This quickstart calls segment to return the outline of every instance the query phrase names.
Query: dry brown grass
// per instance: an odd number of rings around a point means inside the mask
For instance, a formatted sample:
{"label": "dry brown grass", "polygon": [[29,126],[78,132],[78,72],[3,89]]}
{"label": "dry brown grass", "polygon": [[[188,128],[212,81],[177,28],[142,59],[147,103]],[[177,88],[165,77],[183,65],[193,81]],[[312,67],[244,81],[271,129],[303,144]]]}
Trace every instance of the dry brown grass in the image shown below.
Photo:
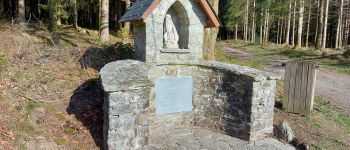
{"label": "dry brown grass", "polygon": [[[102,145],[102,125],[103,119],[102,115],[103,93],[98,79],[99,77],[98,69],[92,66],[102,66],[109,61],[97,61],[95,60],[106,59],[101,57],[116,56],[112,54],[103,53],[99,58],[91,59],[93,53],[103,52],[102,44],[97,40],[95,36],[90,36],[86,30],[78,30],[68,27],[62,27],[56,34],[52,35],[45,30],[45,28],[36,24],[29,24],[25,31],[15,27],[11,27],[11,23],[0,23],[0,52],[6,56],[8,63],[0,71],[0,147],[4,147],[7,149],[25,149],[32,146],[34,142],[30,142],[39,139],[45,139],[43,145],[48,145],[48,148],[81,149],[99,149]],[[107,60],[111,61],[118,58],[110,58]],[[119,40],[113,37],[112,42]]]}

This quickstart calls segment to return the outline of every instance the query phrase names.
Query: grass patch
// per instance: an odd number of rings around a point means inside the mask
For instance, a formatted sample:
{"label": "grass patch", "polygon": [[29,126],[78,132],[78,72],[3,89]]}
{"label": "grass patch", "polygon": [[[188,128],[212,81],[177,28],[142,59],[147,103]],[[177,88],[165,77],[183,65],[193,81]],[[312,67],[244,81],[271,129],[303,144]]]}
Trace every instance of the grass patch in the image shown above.
{"label": "grass patch", "polygon": [[295,49],[291,48],[293,47],[276,44],[268,44],[264,45],[258,44],[248,44],[243,41],[222,41],[218,43],[219,50],[226,46],[229,46],[236,49],[244,51],[252,55],[251,58],[254,62],[249,62],[246,60],[242,60],[238,58],[234,58],[233,60],[222,55],[228,55],[223,52],[217,51],[217,60],[226,62],[230,63],[231,62],[237,64],[251,67],[261,69],[261,64],[265,63],[271,60],[308,60],[313,61],[317,64],[326,69],[331,71],[335,71],[341,73],[350,74],[350,61],[347,57],[338,55],[324,56],[318,53],[321,53],[312,48],[307,48]]}
{"label": "grass patch", "polygon": [[30,100],[31,101],[26,102],[25,106],[25,110],[27,115],[31,115],[34,109],[40,107],[40,104],[34,101]]}
{"label": "grass patch", "polygon": [[315,51],[309,50],[302,51],[300,50],[295,50],[287,49],[289,50],[284,50],[278,53],[280,55],[285,56],[291,59],[301,59],[309,57],[318,57],[315,53]]}
{"label": "grass patch", "polygon": [[64,127],[63,130],[66,134],[73,134],[75,130],[74,128],[68,127]]}
{"label": "grass patch", "polygon": [[60,139],[56,139],[55,141],[57,145],[63,145],[67,144],[67,140],[63,138],[58,138]]}
{"label": "grass patch", "polygon": [[350,116],[340,112],[340,110],[334,106],[331,105],[327,102],[321,97],[316,96],[315,101],[315,107],[319,108],[322,113],[328,118],[333,120],[334,121],[338,124],[340,128],[344,129],[347,133],[348,134],[350,134]]}
{"label": "grass patch", "polygon": [[55,80],[55,77],[53,76],[47,76],[45,77],[44,77],[40,79],[39,80],[40,83],[43,84],[48,84],[50,82]]}
{"label": "grass patch", "polygon": [[4,52],[0,51],[0,68],[5,67],[8,65],[8,58],[6,54]]}
{"label": "grass patch", "polygon": [[55,116],[56,119],[60,121],[65,121],[66,120],[66,116],[62,113],[56,113]]}
{"label": "grass patch", "polygon": [[45,106],[46,110],[49,112],[56,112],[57,110],[57,106],[53,104],[49,104]]}
{"label": "grass patch", "polygon": [[35,128],[26,120],[22,121],[20,121],[15,124],[9,126],[9,128],[13,131],[14,131],[18,134],[22,133],[26,133],[30,135],[35,134],[36,132]]}
{"label": "grass patch", "polygon": [[324,150],[324,149],[321,145],[317,143],[318,144],[316,144],[313,146],[317,149],[315,150]]}
{"label": "grass patch", "polygon": [[16,72],[13,76],[10,76],[10,80],[13,82],[17,82],[15,83],[19,82],[23,77],[24,79],[24,74],[20,72]]}
{"label": "grass patch", "polygon": [[226,54],[223,50],[216,50],[215,55],[215,59],[218,61],[224,62],[232,64],[234,64],[242,66],[247,66],[253,68],[260,69],[264,69],[265,66],[256,59],[244,60],[234,57],[231,56]]}
{"label": "grass patch", "polygon": [[317,63],[323,65],[324,68],[328,70],[335,70],[337,72],[346,74],[350,75],[350,66],[346,64],[341,62],[338,60],[326,59],[322,59],[324,60],[316,60]]}
{"label": "grass patch", "polygon": [[25,143],[20,143],[18,144],[19,146],[18,145],[19,150],[27,150],[27,147]]}

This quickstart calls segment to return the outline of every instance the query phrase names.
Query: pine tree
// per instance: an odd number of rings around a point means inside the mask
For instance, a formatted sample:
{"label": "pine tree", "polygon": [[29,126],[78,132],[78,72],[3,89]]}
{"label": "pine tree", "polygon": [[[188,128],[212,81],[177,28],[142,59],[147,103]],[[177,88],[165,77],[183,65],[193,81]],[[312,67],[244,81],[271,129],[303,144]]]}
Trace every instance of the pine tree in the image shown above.
{"label": "pine tree", "polygon": [[317,37],[316,49],[321,49],[322,39],[322,38],[323,33],[322,35],[323,24],[324,26],[323,21],[324,16],[323,18],[323,16],[324,12],[323,14],[323,9],[324,5],[323,0],[319,0],[320,5],[318,6],[320,7],[319,10],[318,26]]}
{"label": "pine tree", "polygon": [[323,33],[323,37],[322,48],[325,49],[326,47],[327,32],[328,18],[329,1],[330,0],[326,0],[325,15],[324,28]]}
{"label": "pine tree", "polygon": [[48,0],[48,4],[49,18],[49,23],[48,28],[50,32],[54,32],[56,29],[56,20],[57,14],[56,7],[57,3],[56,0]]}
{"label": "pine tree", "polygon": [[108,42],[109,40],[109,0],[101,0],[101,14],[100,12],[101,16],[100,31],[100,40],[103,42]]}
{"label": "pine tree", "polygon": [[[215,48],[217,36],[219,29],[217,28],[206,28],[204,32],[204,43],[203,47],[204,53],[204,59],[207,60],[214,60],[215,58]],[[216,13],[217,14],[218,14],[219,6],[219,0],[210,0],[208,1]]]}
{"label": "pine tree", "polygon": [[304,11],[304,0],[299,0],[299,17],[298,26],[298,30],[297,43],[296,48],[300,48],[302,44],[302,37],[303,27]]}
{"label": "pine tree", "polygon": [[26,21],[25,14],[25,0],[18,0],[18,15],[20,23],[24,23]]}

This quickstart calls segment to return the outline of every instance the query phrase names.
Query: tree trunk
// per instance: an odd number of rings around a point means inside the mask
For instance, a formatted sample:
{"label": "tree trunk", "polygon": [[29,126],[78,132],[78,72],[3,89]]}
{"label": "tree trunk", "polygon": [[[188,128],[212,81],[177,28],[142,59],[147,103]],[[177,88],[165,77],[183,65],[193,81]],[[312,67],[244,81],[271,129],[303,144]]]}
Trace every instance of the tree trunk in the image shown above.
{"label": "tree trunk", "polygon": [[56,29],[56,19],[57,15],[56,8],[56,4],[57,4],[55,0],[48,0],[49,17],[49,26],[48,28],[50,32],[54,32]]}
{"label": "tree trunk", "polygon": [[235,40],[238,40],[238,24],[236,22],[235,27]]}
{"label": "tree trunk", "polygon": [[59,15],[57,15],[56,18],[56,26],[60,27],[62,24],[61,20],[61,16]]}
{"label": "tree trunk", "polygon": [[256,30],[255,17],[255,12],[256,4],[255,0],[253,0],[253,4],[252,19],[252,23],[251,38],[251,42],[254,43],[255,43],[255,34]]}
{"label": "tree trunk", "polygon": [[100,31],[100,40],[103,42],[108,42],[109,40],[109,0],[101,0],[101,8],[100,12],[101,16]]}
{"label": "tree trunk", "polygon": [[121,15],[122,11],[122,5],[121,7],[122,3],[121,0],[117,0],[116,4],[117,2],[116,10],[117,24],[117,26],[118,24],[117,29],[119,29],[123,27],[123,24],[119,22],[119,18],[120,20],[122,13]]}
{"label": "tree trunk", "polygon": [[17,5],[15,0],[8,0],[10,8],[9,6],[8,11],[10,12],[11,16],[11,17],[15,18],[17,14],[16,9],[16,5]]}
{"label": "tree trunk", "polygon": [[336,37],[336,48],[342,47],[342,24],[343,10],[344,0],[341,0],[340,8],[340,12],[338,20],[338,25]]}
{"label": "tree trunk", "polygon": [[278,20],[277,27],[277,34],[276,43],[279,44],[281,43],[279,43],[280,31],[280,17],[276,20]]}
{"label": "tree trunk", "polygon": [[246,7],[245,12],[244,27],[244,38],[245,42],[248,42],[248,28],[249,28],[248,26],[249,22],[248,24],[249,20],[249,0],[246,0]]}
{"label": "tree trunk", "polygon": [[325,15],[324,28],[323,33],[323,37],[322,48],[325,49],[326,47],[327,32],[328,17],[329,2],[329,0],[326,0]]}
{"label": "tree trunk", "polygon": [[269,11],[269,5],[270,1],[268,0],[268,3],[265,9],[265,22],[264,27],[265,25],[264,32],[264,38],[263,42],[266,43],[268,43],[269,39],[269,14],[270,16]]}
{"label": "tree trunk", "polygon": [[268,12],[267,8],[265,8],[265,12],[264,19],[265,17],[264,24],[264,30],[263,43],[266,43],[267,41],[266,37],[267,27],[268,18],[267,15],[267,10]]}
{"label": "tree trunk", "polygon": [[[124,29],[129,32],[130,30],[130,22],[125,22],[124,25]],[[126,3],[125,7],[126,5],[125,10],[130,9],[128,8],[132,5],[131,4],[130,0],[125,0],[125,5]]]}
{"label": "tree trunk", "polygon": [[289,45],[290,41],[290,33],[291,19],[291,12],[292,2],[290,2],[289,5],[288,17],[287,24],[287,28],[286,39],[285,44]]}
{"label": "tree trunk", "polygon": [[0,0],[0,17],[3,13],[4,15],[4,0]]}
{"label": "tree trunk", "polygon": [[300,4],[299,8],[300,6],[299,11],[299,19],[298,24],[299,22],[298,27],[298,38],[296,48],[300,48],[302,44],[302,38],[303,26],[304,10],[304,0],[299,0],[299,6]]}
{"label": "tree trunk", "polygon": [[59,8],[58,7],[63,4],[60,4],[64,2],[61,0],[55,0],[55,13],[56,17],[55,15],[56,21],[56,27],[60,27],[62,25],[62,21],[61,16],[59,10]]}
{"label": "tree trunk", "polygon": [[73,26],[74,28],[78,28],[78,19],[77,4],[77,0],[72,0],[73,14],[72,12],[73,22]]}
{"label": "tree trunk", "polygon": [[26,21],[25,14],[25,0],[18,0],[18,15],[20,23],[24,23]]}
{"label": "tree trunk", "polygon": [[318,26],[317,37],[316,49],[321,49],[322,40],[322,36],[323,22],[323,17],[324,19],[323,14],[324,14],[323,11],[324,3],[323,5],[323,0],[319,0],[320,5],[319,12],[319,16],[318,20],[319,20]]}
{"label": "tree trunk", "polygon": [[39,18],[40,20],[41,16],[41,9],[40,4],[41,6],[41,0],[38,0],[38,7],[37,8],[38,14],[37,18]]}
{"label": "tree trunk", "polygon": [[284,18],[282,15],[281,22],[280,34],[279,39],[279,43],[282,44],[283,31],[285,30],[283,30],[284,26]]}
{"label": "tree trunk", "polygon": [[345,45],[347,46],[349,43],[349,39],[350,25],[350,21],[348,17],[346,24],[347,30],[346,28],[345,37]]}
{"label": "tree trunk", "polygon": [[296,0],[294,1],[293,16],[293,22],[292,37],[292,44],[291,44],[294,48],[295,44],[295,35],[296,21]]}
{"label": "tree trunk", "polygon": [[[319,18],[320,17],[316,17],[316,25],[314,37],[313,43],[316,48],[317,43],[318,31],[319,22]],[[317,13],[318,15],[316,16],[318,16],[320,12],[319,7],[320,9],[320,1],[316,1],[317,3]]]}
{"label": "tree trunk", "polygon": [[310,1],[309,5],[308,16],[307,26],[307,30],[305,42],[305,46],[308,47],[309,47],[309,36],[310,26],[311,14],[312,6]]}
{"label": "tree trunk", "polygon": [[[346,19],[346,23],[345,27],[346,27],[344,40],[346,40],[344,42],[346,47],[349,43],[349,39],[350,25],[350,16],[348,15],[347,15]],[[350,3],[347,4],[349,4],[348,7],[346,14],[348,14],[350,13]]]}
{"label": "tree trunk", "polygon": [[[204,54],[204,59],[207,60],[215,60],[215,49],[217,36],[219,29],[220,28],[206,28],[204,32],[204,42],[203,46]],[[219,6],[219,0],[208,0],[208,1],[214,10],[216,14],[218,14]]]}
{"label": "tree trunk", "polygon": [[260,36],[259,34],[260,41],[260,44],[263,44],[263,21],[264,23],[263,17],[263,13],[261,9],[261,13],[260,26],[260,34],[259,32]]}
{"label": "tree trunk", "polygon": [[267,19],[266,23],[267,27],[266,25],[266,32],[265,37],[267,44],[269,41],[269,22],[270,14],[269,10],[270,10],[268,7],[267,12]]}

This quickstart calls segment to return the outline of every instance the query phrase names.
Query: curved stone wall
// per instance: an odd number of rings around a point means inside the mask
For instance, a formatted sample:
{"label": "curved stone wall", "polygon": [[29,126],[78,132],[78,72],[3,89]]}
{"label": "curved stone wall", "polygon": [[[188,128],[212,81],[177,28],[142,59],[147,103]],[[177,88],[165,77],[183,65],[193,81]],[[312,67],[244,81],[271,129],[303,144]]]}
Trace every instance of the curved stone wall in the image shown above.
{"label": "curved stone wall", "polygon": [[[156,136],[159,132],[163,132],[184,127],[205,128],[223,133],[246,140],[253,140],[265,137],[273,131],[273,117],[274,95],[275,87],[277,78],[271,74],[253,69],[245,67],[217,62],[207,62],[207,61],[191,63],[145,63],[129,60],[110,63],[106,65],[101,71],[101,77],[104,88],[106,92],[105,115],[105,137],[108,139],[107,144],[110,149],[118,148],[116,149],[140,148],[148,144],[148,136]],[[182,77],[192,77],[193,81],[193,110],[191,111],[162,115],[157,115],[156,96],[156,80],[165,77],[181,78]]]}

